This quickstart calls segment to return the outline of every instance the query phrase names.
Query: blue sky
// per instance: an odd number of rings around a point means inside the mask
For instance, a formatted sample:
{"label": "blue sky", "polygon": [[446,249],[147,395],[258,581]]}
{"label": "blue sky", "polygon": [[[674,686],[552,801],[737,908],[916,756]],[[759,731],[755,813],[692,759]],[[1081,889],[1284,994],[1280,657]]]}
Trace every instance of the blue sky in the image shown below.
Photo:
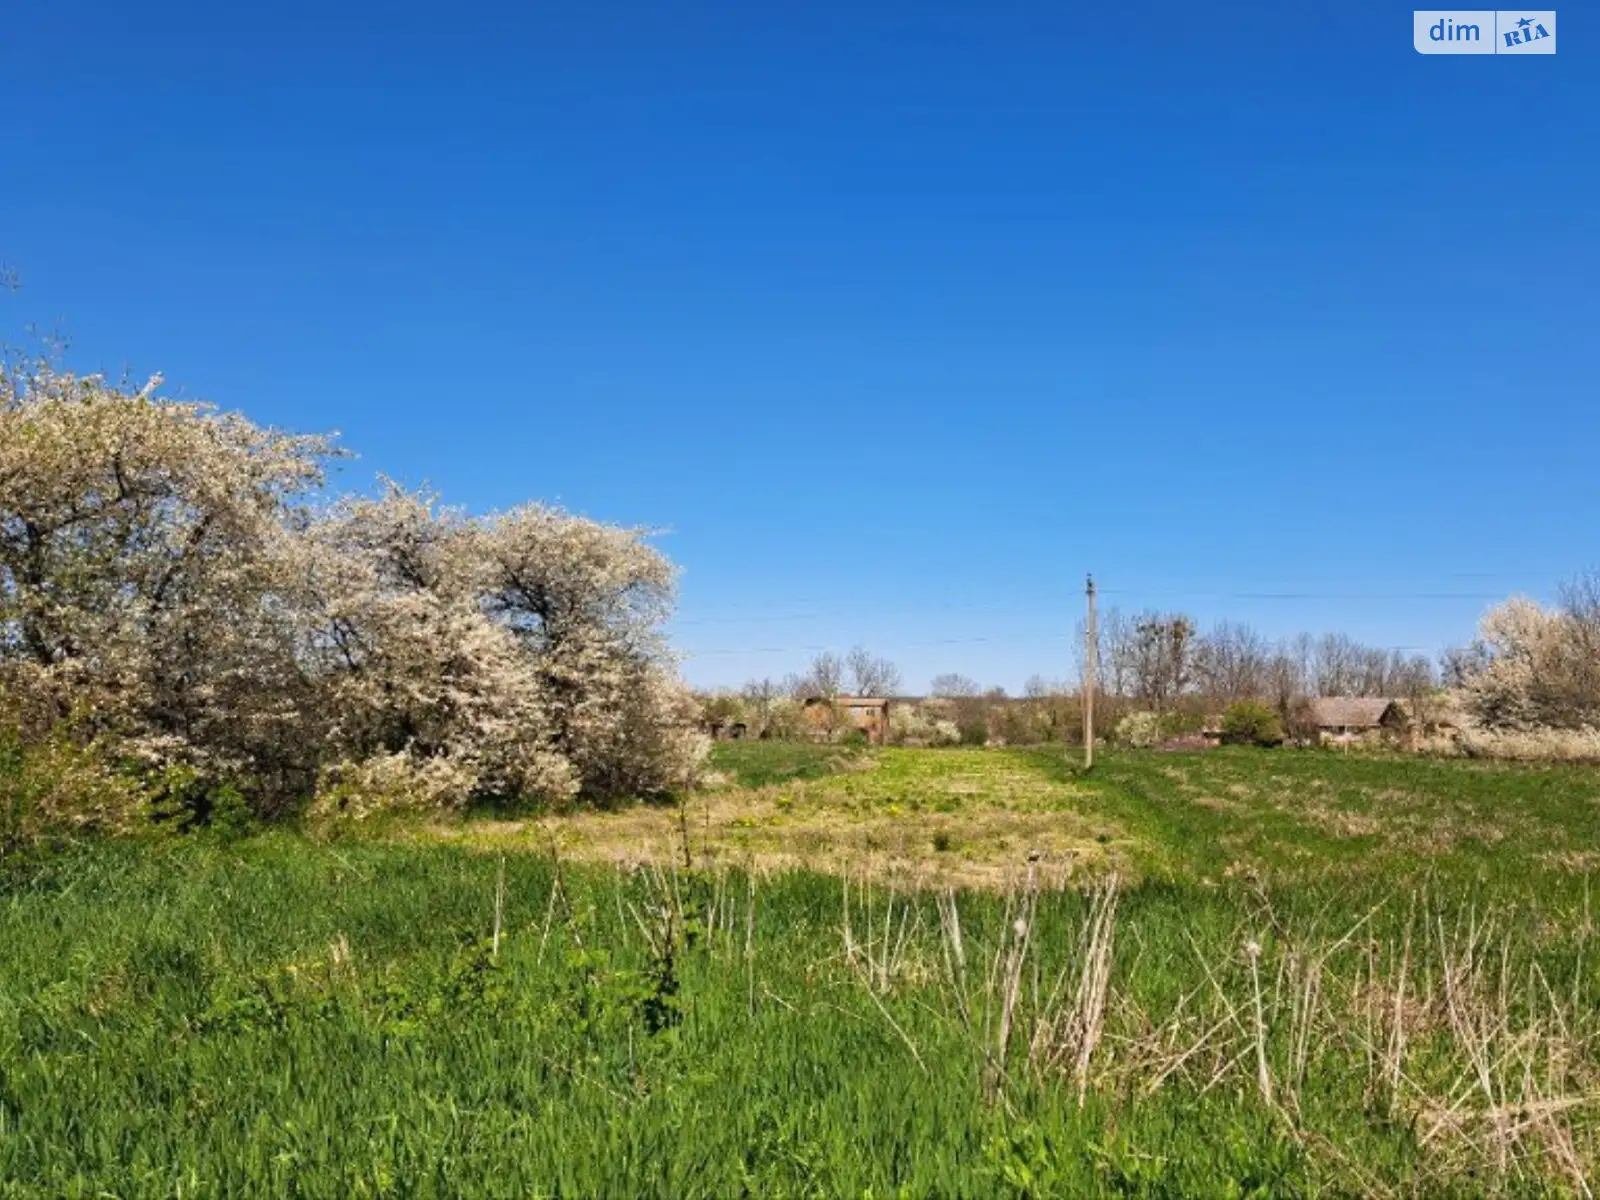
{"label": "blue sky", "polygon": [[813,647],[872,646],[899,662],[912,688],[943,669],[1014,687],[1030,674],[1069,675],[1084,572],[1094,570],[1111,603],[1248,619],[1270,634],[1339,628],[1377,644],[1433,648],[1464,639],[1487,597],[1517,589],[1548,596],[1561,578],[1598,564],[1600,83],[1586,11],[1565,9],[1556,57],[1423,57],[1411,48],[1411,12],[1381,4],[1093,7],[1033,3],[414,5],[81,4],[14,5],[0,21],[0,259],[21,272],[23,292],[0,301],[7,341],[30,320],[68,332],[75,366],[164,372],[173,388],[290,427],[340,430],[359,455],[340,475],[354,489],[382,470],[480,510],[538,497],[602,519],[666,528],[659,544],[685,569],[676,637],[692,682],[716,685],[799,668]]}

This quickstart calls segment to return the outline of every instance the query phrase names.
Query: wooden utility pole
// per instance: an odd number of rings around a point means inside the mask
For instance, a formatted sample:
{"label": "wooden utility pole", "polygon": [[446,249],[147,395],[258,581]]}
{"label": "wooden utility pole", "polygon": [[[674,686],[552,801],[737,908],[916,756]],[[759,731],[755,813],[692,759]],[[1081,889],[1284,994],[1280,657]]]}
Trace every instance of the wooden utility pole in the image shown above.
{"label": "wooden utility pole", "polygon": [[1093,764],[1094,734],[1094,696],[1096,681],[1098,646],[1095,603],[1096,593],[1093,579],[1091,574],[1087,579],[1086,591],[1087,601],[1087,617],[1085,631],[1085,673],[1083,694],[1084,744],[1084,769],[1089,770]]}

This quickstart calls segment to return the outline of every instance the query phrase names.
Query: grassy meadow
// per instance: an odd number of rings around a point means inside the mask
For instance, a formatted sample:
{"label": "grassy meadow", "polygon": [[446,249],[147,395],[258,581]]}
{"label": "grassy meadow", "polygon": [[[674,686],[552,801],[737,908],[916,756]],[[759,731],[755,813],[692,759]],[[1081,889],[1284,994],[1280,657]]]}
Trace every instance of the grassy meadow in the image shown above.
{"label": "grassy meadow", "polygon": [[1600,1166],[1600,995],[1589,877],[1600,856],[1600,772],[1282,751],[1108,755],[1087,777],[1061,752],[1024,749],[879,750],[749,744],[718,747],[719,783],[679,805],[348,831],[337,836],[180,837],[86,843],[0,863],[0,1196],[725,1195],[1584,1195]]}

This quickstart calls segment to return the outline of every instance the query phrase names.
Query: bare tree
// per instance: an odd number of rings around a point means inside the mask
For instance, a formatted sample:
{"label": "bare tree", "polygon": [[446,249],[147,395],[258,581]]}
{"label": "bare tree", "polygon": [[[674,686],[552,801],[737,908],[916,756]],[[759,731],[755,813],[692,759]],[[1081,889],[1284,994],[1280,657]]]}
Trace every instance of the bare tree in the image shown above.
{"label": "bare tree", "polygon": [[1361,648],[1346,634],[1325,634],[1316,641],[1314,653],[1314,677],[1317,694],[1321,696],[1337,696],[1353,694],[1357,688]]}
{"label": "bare tree", "polygon": [[1315,639],[1303,634],[1296,640],[1296,645],[1311,648],[1307,658],[1307,687],[1309,692],[1323,696],[1353,695],[1375,697],[1392,697],[1410,695],[1418,685],[1419,676],[1425,680],[1424,686],[1433,686],[1432,666],[1422,656],[1408,656],[1399,650],[1365,645],[1344,633],[1330,633]]}
{"label": "bare tree", "polygon": [[1026,698],[1034,700],[1070,695],[1075,691],[1074,686],[1065,681],[1049,679],[1040,674],[1034,674],[1025,681],[1023,691]]}
{"label": "bare tree", "polygon": [[769,677],[747,682],[741,692],[758,732],[767,730],[771,724],[773,705],[783,696],[783,688]]}
{"label": "bare tree", "polygon": [[1159,614],[1151,612],[1140,616],[1134,623],[1132,647],[1133,691],[1140,700],[1158,712],[1164,711],[1175,699],[1186,691],[1192,681],[1194,626],[1189,618],[1180,614]]}
{"label": "bare tree", "polygon": [[1291,643],[1281,643],[1266,663],[1264,671],[1265,692],[1282,717],[1287,718],[1297,702],[1305,696],[1305,674],[1303,666],[1294,653]]}
{"label": "bare tree", "polygon": [[787,676],[785,683],[786,690],[796,699],[819,698],[834,698],[843,693],[844,665],[838,656],[830,652],[820,652],[814,658],[805,674]]}
{"label": "bare tree", "polygon": [[930,695],[940,698],[959,699],[978,696],[981,692],[980,686],[974,680],[956,673],[944,673],[934,677],[930,684]]}
{"label": "bare tree", "polygon": [[900,685],[900,674],[898,668],[885,658],[872,655],[866,648],[858,645],[850,651],[846,663],[853,693],[858,696],[887,696],[897,691]]}
{"label": "bare tree", "polygon": [[1099,686],[1105,694],[1115,697],[1127,696],[1131,692],[1136,658],[1133,622],[1119,609],[1114,607],[1101,614],[1098,623],[1098,650]]}
{"label": "bare tree", "polygon": [[1206,696],[1219,701],[1231,701],[1262,696],[1269,690],[1267,675],[1269,651],[1265,638],[1247,625],[1222,620],[1196,644],[1194,656],[1194,671],[1197,688]]}

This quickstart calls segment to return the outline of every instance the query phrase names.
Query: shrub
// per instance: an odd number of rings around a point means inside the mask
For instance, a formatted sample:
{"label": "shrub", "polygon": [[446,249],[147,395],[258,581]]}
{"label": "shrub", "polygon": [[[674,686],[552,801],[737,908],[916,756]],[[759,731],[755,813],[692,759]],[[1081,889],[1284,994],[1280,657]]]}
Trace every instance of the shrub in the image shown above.
{"label": "shrub", "polygon": [[1469,725],[1452,736],[1437,735],[1424,741],[1419,748],[1425,753],[1513,761],[1600,764],[1600,729],[1590,728],[1570,729],[1488,730]]}
{"label": "shrub", "polygon": [[418,811],[458,810],[468,804],[478,777],[472,767],[440,758],[419,759],[405,752],[386,755],[374,755],[358,762],[342,762],[325,769],[308,815],[314,820],[345,819],[363,821],[376,816]]}
{"label": "shrub", "polygon": [[1232,744],[1248,744],[1262,746],[1278,746],[1284,741],[1284,730],[1277,712],[1270,706],[1259,701],[1246,700],[1234,703],[1225,710],[1222,720],[1222,740]]}
{"label": "shrub", "polygon": [[989,725],[994,742],[1003,745],[1020,745],[1033,744],[1043,740],[1038,725],[1030,708],[1022,702],[1000,702],[990,706]]}
{"label": "shrub", "polygon": [[1144,711],[1127,714],[1116,724],[1115,738],[1118,743],[1129,747],[1143,749],[1154,747],[1162,739],[1163,727],[1161,716],[1153,712]]}
{"label": "shrub", "polygon": [[765,704],[765,722],[755,733],[760,738],[781,740],[798,739],[805,731],[801,703],[790,697],[775,697]]}
{"label": "shrub", "polygon": [[0,850],[35,843],[57,835],[92,832],[128,832],[148,818],[148,798],[135,779],[117,770],[98,745],[79,745],[60,730],[39,741],[25,742],[11,729],[0,728]]}
{"label": "shrub", "polygon": [[978,720],[966,720],[958,724],[958,734],[960,744],[970,746],[982,746],[988,743],[988,729],[986,721]]}
{"label": "shrub", "polygon": [[149,797],[149,814],[153,820],[182,833],[204,827],[228,837],[242,836],[252,830],[255,819],[244,793],[233,783],[209,778],[186,764],[174,763],[147,774],[145,784]]}
{"label": "shrub", "polygon": [[954,722],[940,715],[941,710],[907,703],[891,704],[889,719],[889,739],[897,744],[919,746],[956,745],[961,739],[961,731]]}
{"label": "shrub", "polygon": [[1172,737],[1161,743],[1158,749],[1164,752],[1176,752],[1205,751],[1213,745],[1202,733],[1185,733]]}

